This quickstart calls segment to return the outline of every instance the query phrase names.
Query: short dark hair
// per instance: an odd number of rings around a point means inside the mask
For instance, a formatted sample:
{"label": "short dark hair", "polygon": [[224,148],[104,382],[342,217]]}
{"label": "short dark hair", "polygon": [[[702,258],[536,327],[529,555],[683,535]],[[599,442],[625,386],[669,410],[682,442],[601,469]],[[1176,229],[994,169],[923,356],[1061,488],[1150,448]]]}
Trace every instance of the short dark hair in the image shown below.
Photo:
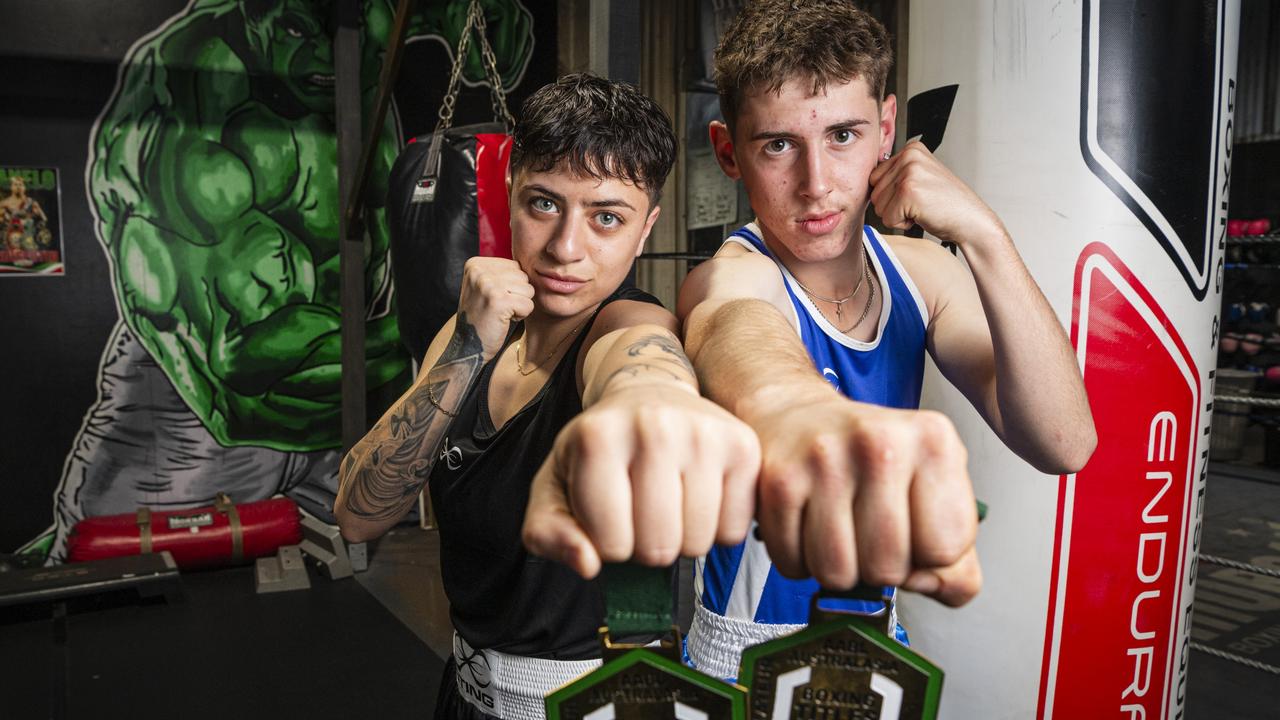
{"label": "short dark hair", "polygon": [[514,141],[510,162],[512,175],[525,168],[540,172],[549,171],[563,162],[571,172],[599,179],[622,179],[644,189],[655,205],[676,158],[676,139],[670,119],[658,104],[631,85],[584,73],[566,75],[534,92],[524,103],[513,133]]}
{"label": "short dark hair", "polygon": [[812,82],[814,95],[830,84],[840,84],[860,77],[866,81],[873,96],[881,100],[893,58],[889,35],[881,23],[850,0],[754,0],[744,8],[725,31],[715,52],[715,76],[722,115],[731,126],[745,94],[760,89],[776,94],[787,81],[798,78]]}

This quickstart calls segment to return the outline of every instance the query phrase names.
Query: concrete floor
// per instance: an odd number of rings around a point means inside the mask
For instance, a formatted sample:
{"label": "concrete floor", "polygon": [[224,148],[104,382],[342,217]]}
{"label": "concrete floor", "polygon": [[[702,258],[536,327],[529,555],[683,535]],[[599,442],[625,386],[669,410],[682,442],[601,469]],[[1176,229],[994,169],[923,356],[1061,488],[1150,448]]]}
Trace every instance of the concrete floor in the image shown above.
{"label": "concrete floor", "polygon": [[452,627],[449,617],[449,604],[444,592],[440,574],[438,532],[413,526],[405,526],[393,530],[370,546],[370,562],[368,571],[355,575],[358,581],[427,645],[438,656],[444,659],[452,650]]}

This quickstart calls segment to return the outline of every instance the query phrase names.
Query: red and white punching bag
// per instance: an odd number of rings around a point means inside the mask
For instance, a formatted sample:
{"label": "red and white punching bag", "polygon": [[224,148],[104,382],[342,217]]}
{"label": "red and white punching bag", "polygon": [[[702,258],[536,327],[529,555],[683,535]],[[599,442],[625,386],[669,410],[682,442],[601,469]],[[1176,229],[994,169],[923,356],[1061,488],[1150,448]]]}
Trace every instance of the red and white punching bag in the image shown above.
{"label": "red and white punching bag", "polygon": [[[907,595],[902,610],[914,646],[946,669],[943,718],[1180,718],[1186,697],[1190,622],[1208,455],[1228,197],[1240,0],[1195,3],[1137,0],[1025,3],[984,0],[912,0],[906,46],[907,98],[921,96],[907,122],[938,144],[936,154],[1002,217],[1027,265],[1071,336],[1089,395],[1100,443],[1088,465],[1076,475],[1041,475],[1003,446],[967,402],[931,366],[922,403],[954,418],[970,451],[970,470],[978,496],[991,506],[977,541],[986,579],[981,596],[959,611]],[[949,115],[938,111],[937,97],[955,92]]]}

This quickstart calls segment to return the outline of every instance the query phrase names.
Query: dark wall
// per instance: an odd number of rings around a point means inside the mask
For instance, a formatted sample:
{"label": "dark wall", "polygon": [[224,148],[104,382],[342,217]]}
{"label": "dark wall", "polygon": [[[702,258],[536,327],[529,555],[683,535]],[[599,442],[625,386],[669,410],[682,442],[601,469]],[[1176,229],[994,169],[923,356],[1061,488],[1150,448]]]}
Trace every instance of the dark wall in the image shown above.
{"label": "dark wall", "polygon": [[[0,514],[0,553],[24,545],[50,528],[54,515],[54,495],[87,414],[98,399],[100,364],[120,317],[109,255],[97,230],[85,181],[95,121],[112,98],[122,61],[132,46],[176,14],[192,12],[195,5],[173,0],[141,0],[129,3],[82,2],[78,0],[12,0],[4,5],[5,42],[0,47],[0,64],[6,80],[0,84],[0,166],[55,167],[59,170],[61,237],[66,274],[54,277],[0,277],[0,378],[4,378],[4,400],[0,405],[0,483],[6,507]],[[395,94],[404,137],[431,132],[449,72],[450,55],[438,38],[425,37],[409,45]],[[532,47],[519,83],[509,93],[513,113],[531,90],[553,79],[556,65],[555,0],[509,0],[531,19]],[[491,120],[489,88],[481,86],[463,87],[454,124]],[[155,427],[156,438],[144,437],[137,444],[163,454],[165,427]],[[208,468],[209,474],[228,473],[228,464]],[[159,467],[167,458],[142,454]],[[217,4],[207,0],[197,4],[206,7]]]}

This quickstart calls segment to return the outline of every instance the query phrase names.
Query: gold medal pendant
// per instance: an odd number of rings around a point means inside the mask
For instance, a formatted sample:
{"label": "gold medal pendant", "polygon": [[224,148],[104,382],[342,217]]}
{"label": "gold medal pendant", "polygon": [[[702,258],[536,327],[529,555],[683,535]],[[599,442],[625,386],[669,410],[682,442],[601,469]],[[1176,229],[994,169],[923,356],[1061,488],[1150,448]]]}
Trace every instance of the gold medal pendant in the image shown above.
{"label": "gold medal pendant", "polygon": [[[796,633],[748,648],[743,654],[739,682],[749,690],[749,717],[753,720],[821,719],[828,720],[934,720],[937,716],[943,679],[942,670],[918,653],[896,641],[883,627],[890,617],[889,602],[891,597],[873,589],[859,588],[850,593],[819,592],[811,603],[810,626]],[[870,614],[823,608],[825,602],[848,599],[879,602],[881,609]]]}

